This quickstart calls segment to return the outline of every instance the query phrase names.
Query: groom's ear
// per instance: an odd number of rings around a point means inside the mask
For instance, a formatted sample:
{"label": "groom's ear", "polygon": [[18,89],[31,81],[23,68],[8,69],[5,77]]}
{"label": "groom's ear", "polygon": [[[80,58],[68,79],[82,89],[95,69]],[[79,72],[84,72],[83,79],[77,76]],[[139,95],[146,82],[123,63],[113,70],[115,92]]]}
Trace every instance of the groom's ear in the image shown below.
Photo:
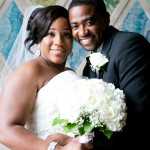
{"label": "groom's ear", "polygon": [[110,19],[110,15],[107,11],[104,16],[104,20],[106,25],[109,27]]}

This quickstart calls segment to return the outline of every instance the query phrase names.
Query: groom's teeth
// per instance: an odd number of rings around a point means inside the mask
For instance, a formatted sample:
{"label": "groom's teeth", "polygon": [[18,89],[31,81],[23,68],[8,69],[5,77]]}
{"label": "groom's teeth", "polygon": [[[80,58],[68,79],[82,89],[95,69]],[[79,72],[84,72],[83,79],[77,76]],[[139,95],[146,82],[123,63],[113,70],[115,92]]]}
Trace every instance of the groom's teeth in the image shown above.
{"label": "groom's teeth", "polygon": [[86,44],[90,42],[89,41],[92,39],[90,38],[88,39],[81,39],[81,42]]}

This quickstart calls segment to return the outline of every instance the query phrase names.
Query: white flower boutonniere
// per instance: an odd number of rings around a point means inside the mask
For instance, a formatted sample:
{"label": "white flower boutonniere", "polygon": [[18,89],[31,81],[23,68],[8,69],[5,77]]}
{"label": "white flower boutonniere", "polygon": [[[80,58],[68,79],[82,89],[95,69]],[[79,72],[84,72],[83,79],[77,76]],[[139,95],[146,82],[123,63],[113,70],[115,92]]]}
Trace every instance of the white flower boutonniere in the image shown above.
{"label": "white flower boutonniere", "polygon": [[107,57],[99,52],[96,53],[94,53],[90,54],[89,61],[90,59],[91,64],[91,68],[93,71],[103,69],[104,71],[103,66],[109,61]]}

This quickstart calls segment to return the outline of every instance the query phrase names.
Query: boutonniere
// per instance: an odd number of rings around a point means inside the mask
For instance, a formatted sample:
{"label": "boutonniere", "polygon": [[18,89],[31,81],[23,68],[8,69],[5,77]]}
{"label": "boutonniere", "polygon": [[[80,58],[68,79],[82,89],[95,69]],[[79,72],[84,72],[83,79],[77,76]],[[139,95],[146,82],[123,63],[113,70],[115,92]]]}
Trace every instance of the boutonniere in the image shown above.
{"label": "boutonniere", "polygon": [[89,59],[91,63],[91,67],[92,71],[103,69],[101,70],[106,71],[105,68],[106,63],[107,64],[109,60],[107,59],[109,58],[99,52],[96,53],[94,53],[90,54]]}

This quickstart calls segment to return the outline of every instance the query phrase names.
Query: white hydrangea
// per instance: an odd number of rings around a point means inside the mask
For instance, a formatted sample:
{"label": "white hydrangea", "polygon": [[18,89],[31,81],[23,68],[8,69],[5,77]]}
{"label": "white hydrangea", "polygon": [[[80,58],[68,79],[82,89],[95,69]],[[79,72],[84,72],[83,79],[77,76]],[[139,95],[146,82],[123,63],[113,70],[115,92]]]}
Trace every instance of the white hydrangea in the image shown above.
{"label": "white hydrangea", "polygon": [[60,119],[68,120],[68,122],[73,123],[75,123],[82,126],[83,121],[84,123],[84,118],[88,116],[89,120],[95,128],[98,127],[105,125],[109,130],[114,131],[120,131],[123,127],[125,124],[127,115],[126,113],[126,109],[125,96],[122,90],[118,89],[117,88],[116,90],[114,85],[110,83],[107,83],[100,79],[82,79],[77,81],[73,84],[59,92],[59,95],[56,96],[57,108],[57,109]]}

